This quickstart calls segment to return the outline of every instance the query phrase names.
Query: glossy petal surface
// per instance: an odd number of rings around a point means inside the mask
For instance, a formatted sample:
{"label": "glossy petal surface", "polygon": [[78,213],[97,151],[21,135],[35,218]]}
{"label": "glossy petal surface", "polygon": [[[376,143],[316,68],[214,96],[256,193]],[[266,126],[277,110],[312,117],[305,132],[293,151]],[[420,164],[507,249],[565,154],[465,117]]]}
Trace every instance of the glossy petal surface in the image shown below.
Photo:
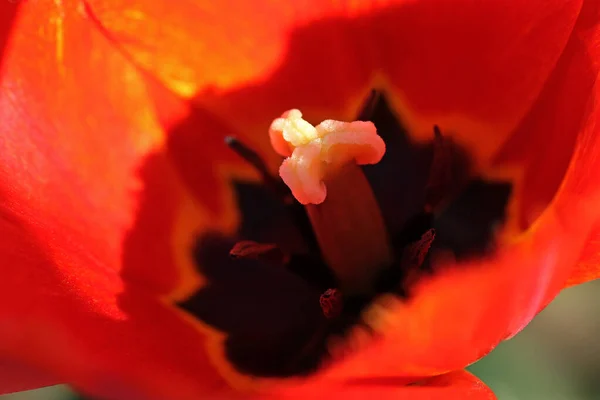
{"label": "glossy petal surface", "polygon": [[429,139],[432,119],[472,151],[478,161],[484,163],[504,141],[533,104],[564,48],[580,9],[581,1],[565,0],[504,3],[464,0],[450,3],[440,0],[351,1],[294,3],[254,2],[244,5],[234,1],[219,2],[219,7],[203,2],[184,2],[173,8],[167,0],[152,2],[140,0],[90,0],[87,4],[100,25],[106,29],[108,35],[138,63],[178,93],[191,97],[260,146],[271,118],[290,108],[302,109],[309,121],[317,122],[329,118],[342,120],[352,118],[371,86],[390,89],[401,117],[416,137]]}
{"label": "glossy petal surface", "polygon": [[[130,398],[196,398],[198,393],[219,389],[223,384],[216,375],[212,378],[201,334],[157,297],[170,293],[180,283],[181,273],[176,265],[185,264],[183,240],[188,240],[201,222],[200,211],[184,189],[167,156],[153,153],[163,147],[164,133],[154,114],[154,104],[149,100],[148,87],[128,61],[91,25],[77,2],[23,2],[3,58],[0,103],[2,118],[0,152],[2,159],[0,170],[0,231],[7,240],[1,241],[2,267],[0,322],[0,352],[42,371],[51,371],[57,381],[68,381],[98,396]],[[146,212],[148,197],[160,205],[160,212]],[[135,273],[144,265],[144,274]],[[199,373],[207,380],[197,380]],[[181,248],[181,255],[172,249]]]}
{"label": "glossy petal surface", "polygon": [[[593,104],[598,94],[596,83],[599,71],[597,42],[599,38],[597,23],[599,16],[598,6],[593,2],[587,2],[581,14],[572,38],[532,111],[521,123],[516,132],[495,157],[493,162],[497,176],[512,176],[515,180],[518,201],[513,202],[511,209],[517,229],[526,229],[540,214],[546,205],[552,200],[563,181],[578,141],[587,147],[586,151],[597,152],[596,132],[592,131],[587,139],[573,133],[593,129],[593,118],[599,112]],[[600,229],[596,223],[590,233],[579,260],[567,282],[568,286],[588,281],[600,277],[599,237]],[[571,179],[578,175],[591,178],[583,163],[579,169],[571,170]],[[595,183],[591,180],[591,188]],[[578,199],[572,199],[576,204]]]}

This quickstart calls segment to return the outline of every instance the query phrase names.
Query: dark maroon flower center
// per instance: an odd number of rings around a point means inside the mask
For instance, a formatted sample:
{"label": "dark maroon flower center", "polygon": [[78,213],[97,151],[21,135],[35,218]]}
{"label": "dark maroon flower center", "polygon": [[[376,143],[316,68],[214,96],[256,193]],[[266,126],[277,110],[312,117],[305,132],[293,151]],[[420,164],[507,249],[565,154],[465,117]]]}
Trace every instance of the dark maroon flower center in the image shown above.
{"label": "dark maroon flower center", "polygon": [[495,228],[504,221],[511,185],[505,182],[491,182],[478,178],[472,170],[467,154],[437,127],[433,127],[431,144],[419,145],[411,142],[383,96],[374,91],[357,119],[373,121],[388,150],[380,163],[362,168],[374,193],[389,235],[393,261],[379,269],[367,293],[345,293],[340,287],[340,279],[323,258],[319,244],[304,207],[295,201],[285,186],[267,170],[260,157],[235,139],[229,138],[228,145],[260,171],[264,178],[261,184],[233,182],[242,219],[236,238],[209,233],[198,238],[194,253],[201,272],[210,282],[179,306],[205,322],[227,333],[225,353],[229,361],[240,372],[253,376],[284,377],[311,373],[330,358],[328,344],[333,337],[343,338],[353,326],[359,324],[369,331],[370,327],[360,315],[377,296],[388,293],[404,298],[411,296],[411,286],[424,274],[436,273],[431,257],[441,254],[450,254],[458,259],[488,256],[493,249]]}

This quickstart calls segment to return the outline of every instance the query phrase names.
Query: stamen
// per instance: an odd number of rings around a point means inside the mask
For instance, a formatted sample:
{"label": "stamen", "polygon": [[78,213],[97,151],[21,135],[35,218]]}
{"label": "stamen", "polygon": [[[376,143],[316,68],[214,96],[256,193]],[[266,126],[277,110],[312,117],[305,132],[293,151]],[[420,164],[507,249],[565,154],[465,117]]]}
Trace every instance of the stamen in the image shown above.
{"label": "stamen", "polygon": [[390,264],[392,257],[386,228],[377,203],[366,177],[357,165],[378,163],[385,153],[385,145],[372,123],[363,121],[347,122],[327,120],[314,127],[303,119],[300,110],[290,110],[274,121],[270,130],[271,141],[275,150],[286,158],[280,168],[280,175],[298,201],[305,205],[324,258],[337,277],[340,289],[345,294],[367,293],[373,289],[375,278],[381,268]]}
{"label": "stamen", "polygon": [[237,259],[245,259],[263,261],[273,264],[280,265],[284,265],[289,262],[290,256],[286,254],[275,244],[265,244],[252,241],[241,241],[236,243],[230,251],[230,257]]}
{"label": "stamen", "polygon": [[435,230],[432,228],[424,233],[419,240],[408,245],[403,250],[399,265],[403,275],[402,279],[400,279],[400,286],[395,288],[396,293],[404,297],[408,297],[410,289],[418,280],[427,269],[425,267],[425,261],[436,235]]}
{"label": "stamen", "polygon": [[342,299],[342,295],[340,291],[336,289],[329,289],[320,296],[319,302],[325,317],[329,319],[335,318],[341,314],[343,304]]}
{"label": "stamen", "polygon": [[266,164],[259,154],[242,142],[233,136],[227,136],[225,139],[225,143],[236,153],[257,170],[264,182],[270,190],[276,193],[286,201],[285,197],[290,195],[285,187],[282,187],[281,181],[275,178],[271,173],[267,167]]}
{"label": "stamen", "polygon": [[461,152],[451,137],[442,135],[440,128],[436,125],[433,129],[434,130],[433,149],[433,158],[425,193],[426,200],[424,210],[427,212],[432,212],[438,210],[440,205],[452,198],[465,183],[465,179],[468,175],[468,165],[465,161],[467,156]]}
{"label": "stamen", "polygon": [[429,228],[423,233],[419,239],[408,243],[402,246],[402,251],[398,254],[399,258],[383,273],[378,278],[376,287],[376,291],[380,293],[393,293],[404,298],[408,298],[410,289],[424,273],[431,272],[430,263],[425,263],[433,242],[436,237],[436,232],[434,228]]}
{"label": "stamen", "polygon": [[451,176],[450,159],[451,155],[448,141],[442,135],[438,125],[434,126],[433,157],[428,182],[426,188],[426,199],[425,210],[431,212],[440,202],[445,192],[445,187],[451,180]]}
{"label": "stamen", "polygon": [[408,245],[403,252],[401,262],[401,268],[404,270],[415,270],[421,268],[432,244],[435,238],[435,230],[431,228],[423,234],[419,240]]}

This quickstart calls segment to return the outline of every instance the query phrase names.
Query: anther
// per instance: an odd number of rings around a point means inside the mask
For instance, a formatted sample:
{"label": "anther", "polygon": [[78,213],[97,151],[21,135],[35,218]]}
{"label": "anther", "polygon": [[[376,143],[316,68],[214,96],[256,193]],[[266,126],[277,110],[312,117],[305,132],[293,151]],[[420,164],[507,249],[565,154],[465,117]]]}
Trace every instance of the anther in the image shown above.
{"label": "anther", "polygon": [[403,276],[398,287],[396,289],[396,293],[404,297],[408,297],[409,293],[409,289],[413,286],[422,274],[425,269],[424,265],[425,261],[436,235],[435,230],[432,228],[425,232],[420,239],[406,246],[403,251],[399,265]]}
{"label": "anther", "polygon": [[435,212],[439,210],[441,206],[449,201],[460,192],[461,188],[463,188],[469,175],[469,166],[467,156],[451,138],[442,134],[439,126],[434,126],[433,151],[433,157],[428,180],[425,191],[425,205],[424,210],[427,212]]}
{"label": "anther", "polygon": [[321,308],[325,317],[329,319],[335,318],[341,314],[343,306],[343,301],[341,292],[337,289],[333,288],[327,290],[321,295],[319,300]]}
{"label": "anther", "polygon": [[401,268],[404,270],[416,270],[422,267],[426,257],[435,238],[435,230],[431,228],[423,234],[419,240],[408,245],[403,251],[401,262]]}
{"label": "anther", "polygon": [[284,265],[289,262],[290,256],[286,254],[275,244],[267,244],[250,241],[238,241],[230,251],[230,257],[237,259],[242,259],[264,261],[271,264]]}
{"label": "anther", "polygon": [[433,149],[433,158],[429,175],[425,196],[426,198],[425,211],[432,212],[448,192],[448,188],[452,183],[452,142],[441,134],[439,127],[436,124],[433,129],[434,130]]}

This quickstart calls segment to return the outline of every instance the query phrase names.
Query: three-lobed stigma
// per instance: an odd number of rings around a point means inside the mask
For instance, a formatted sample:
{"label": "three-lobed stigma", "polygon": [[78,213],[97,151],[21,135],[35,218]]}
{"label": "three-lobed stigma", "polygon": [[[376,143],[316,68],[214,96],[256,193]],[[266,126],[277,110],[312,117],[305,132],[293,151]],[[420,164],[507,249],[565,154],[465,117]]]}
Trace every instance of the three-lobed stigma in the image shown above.
{"label": "three-lobed stigma", "polygon": [[373,123],[364,121],[345,122],[332,120],[325,120],[318,125],[314,126],[302,118],[302,113],[295,108],[286,112],[279,118],[275,119],[271,125],[269,132],[272,145],[275,151],[286,158],[279,169],[279,174],[294,196],[302,204],[321,204],[327,196],[326,177],[338,172],[340,168],[351,162],[361,165],[379,163],[385,152],[385,143],[378,134]]}

